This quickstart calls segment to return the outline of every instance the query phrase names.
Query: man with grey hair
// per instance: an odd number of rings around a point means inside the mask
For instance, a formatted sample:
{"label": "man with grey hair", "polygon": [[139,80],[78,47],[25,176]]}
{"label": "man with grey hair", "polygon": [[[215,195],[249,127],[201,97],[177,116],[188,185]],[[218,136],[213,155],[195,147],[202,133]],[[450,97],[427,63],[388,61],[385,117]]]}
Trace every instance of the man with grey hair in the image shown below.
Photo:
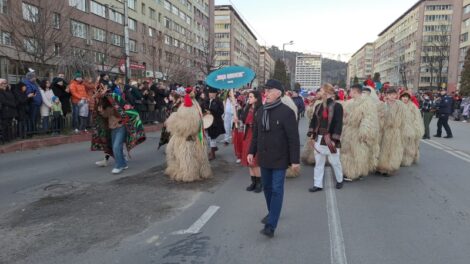
{"label": "man with grey hair", "polygon": [[286,170],[290,164],[295,172],[299,170],[300,150],[300,145],[298,127],[296,117],[294,111],[280,100],[284,90],[283,86],[279,80],[269,79],[265,86],[266,100],[266,104],[258,110],[256,116],[254,124],[252,140],[247,158],[248,163],[252,164],[255,155],[261,170],[262,183],[268,211],[268,215],[263,218],[262,223],[266,225],[260,232],[267,237],[273,237],[276,229],[282,208]]}
{"label": "man with grey hair", "polygon": [[30,93],[34,94],[31,101],[30,106],[30,122],[28,122],[28,133],[32,134],[31,133],[37,130],[36,123],[39,115],[40,107],[42,104],[42,98],[38,85],[36,81],[37,80],[35,72],[30,71],[26,74],[24,80],[23,78],[23,82],[26,86],[27,87],[26,94],[30,94]]}

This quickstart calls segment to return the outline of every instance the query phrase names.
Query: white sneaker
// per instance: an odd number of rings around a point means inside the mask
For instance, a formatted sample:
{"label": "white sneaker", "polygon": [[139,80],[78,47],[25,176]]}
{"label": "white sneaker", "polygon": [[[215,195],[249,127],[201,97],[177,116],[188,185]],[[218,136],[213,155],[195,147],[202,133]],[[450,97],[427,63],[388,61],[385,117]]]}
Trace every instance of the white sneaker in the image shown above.
{"label": "white sneaker", "polygon": [[237,164],[241,163],[241,159],[237,159],[236,162]]}
{"label": "white sneaker", "polygon": [[79,131],[80,130],[76,129],[75,128],[74,133],[79,133]]}
{"label": "white sneaker", "polygon": [[108,161],[105,159],[95,162],[96,165],[100,167],[106,167],[108,165]]}
{"label": "white sneaker", "polygon": [[120,173],[125,169],[123,168],[115,168],[111,171],[113,175],[114,174],[118,174]]}

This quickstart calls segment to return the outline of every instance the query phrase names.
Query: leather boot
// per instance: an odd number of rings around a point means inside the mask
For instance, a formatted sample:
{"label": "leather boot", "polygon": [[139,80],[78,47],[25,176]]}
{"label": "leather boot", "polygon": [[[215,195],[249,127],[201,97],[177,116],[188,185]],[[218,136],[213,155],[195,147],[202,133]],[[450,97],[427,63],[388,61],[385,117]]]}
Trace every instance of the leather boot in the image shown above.
{"label": "leather boot", "polygon": [[215,148],[211,148],[211,150],[208,156],[209,161],[214,160],[215,158]]}
{"label": "leather boot", "polygon": [[251,177],[251,183],[246,189],[247,191],[251,191],[255,190],[256,184],[256,177],[252,176]]}
{"label": "leather boot", "polygon": [[256,193],[260,193],[262,191],[262,187],[261,178],[259,177],[255,177],[255,183],[256,183],[254,192]]}

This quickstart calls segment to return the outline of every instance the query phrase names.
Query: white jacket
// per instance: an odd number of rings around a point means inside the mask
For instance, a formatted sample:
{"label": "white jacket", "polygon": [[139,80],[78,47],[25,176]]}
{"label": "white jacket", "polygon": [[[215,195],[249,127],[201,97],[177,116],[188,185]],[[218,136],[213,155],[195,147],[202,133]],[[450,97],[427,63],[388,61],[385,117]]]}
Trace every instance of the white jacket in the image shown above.
{"label": "white jacket", "polygon": [[45,91],[43,89],[39,89],[41,94],[42,100],[42,104],[40,108],[40,111],[41,117],[46,117],[50,115],[51,108],[52,104],[52,98],[54,95],[52,89]]}

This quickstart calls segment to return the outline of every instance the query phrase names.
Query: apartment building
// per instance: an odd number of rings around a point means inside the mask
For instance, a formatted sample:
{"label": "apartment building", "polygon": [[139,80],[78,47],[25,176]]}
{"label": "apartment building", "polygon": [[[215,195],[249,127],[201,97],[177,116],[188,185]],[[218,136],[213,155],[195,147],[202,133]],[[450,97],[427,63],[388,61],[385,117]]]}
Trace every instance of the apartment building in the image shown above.
{"label": "apartment building", "polygon": [[215,67],[234,66],[244,66],[253,69],[259,77],[259,65],[260,47],[254,34],[236,10],[230,5],[217,5],[215,8],[215,13],[214,17],[215,23],[214,27],[215,49]]}
{"label": "apartment building", "polygon": [[357,51],[357,52],[353,54],[348,62],[347,84],[351,85],[353,83],[354,77],[357,77],[360,82],[364,81],[368,76],[372,76],[374,72],[373,71],[374,49],[374,43],[367,43]]}
{"label": "apartment building", "polygon": [[308,90],[315,90],[321,87],[321,71],[322,59],[321,55],[301,55],[296,57],[295,76],[295,81],[301,85],[301,88],[304,88]]}
{"label": "apartment building", "polygon": [[374,72],[380,72],[383,83],[387,81],[394,85],[406,86],[412,89],[435,89],[439,86],[453,90],[457,88],[459,70],[459,60],[460,36],[462,20],[463,1],[455,0],[420,0],[394,22],[379,34],[378,38],[375,42],[374,63]]}
{"label": "apartment building", "polygon": [[[208,0],[76,0],[44,1],[32,0],[15,1],[9,0],[0,0],[0,63],[0,75],[15,80],[17,75],[22,75],[28,67],[44,69],[43,75],[54,74],[59,71],[70,72],[81,70],[92,75],[102,70],[117,76],[123,76],[123,66],[125,59],[125,47],[124,28],[127,23],[129,31],[129,44],[130,69],[132,78],[154,78],[165,79],[172,82],[193,82],[204,78],[206,61],[211,51],[213,20],[214,0]],[[51,19],[52,28],[41,28],[45,32],[39,37],[28,36],[27,28],[38,28],[36,21],[40,19]],[[43,53],[48,59],[42,61],[34,56],[35,53]],[[124,8],[126,2],[128,10],[128,21],[125,21]],[[13,39],[21,41],[22,45],[15,45]],[[13,28],[15,24],[20,26]]]}
{"label": "apartment building", "polygon": [[460,87],[461,72],[463,69],[464,62],[467,51],[470,46],[470,41],[469,37],[470,31],[470,0],[463,0],[462,18],[461,27],[460,43],[459,56],[458,79],[458,85],[456,86]]}
{"label": "apartment building", "polygon": [[275,66],[275,62],[273,58],[271,56],[265,46],[260,48],[259,75],[258,80],[260,84],[265,84],[267,80],[271,78],[271,77],[274,73]]}

